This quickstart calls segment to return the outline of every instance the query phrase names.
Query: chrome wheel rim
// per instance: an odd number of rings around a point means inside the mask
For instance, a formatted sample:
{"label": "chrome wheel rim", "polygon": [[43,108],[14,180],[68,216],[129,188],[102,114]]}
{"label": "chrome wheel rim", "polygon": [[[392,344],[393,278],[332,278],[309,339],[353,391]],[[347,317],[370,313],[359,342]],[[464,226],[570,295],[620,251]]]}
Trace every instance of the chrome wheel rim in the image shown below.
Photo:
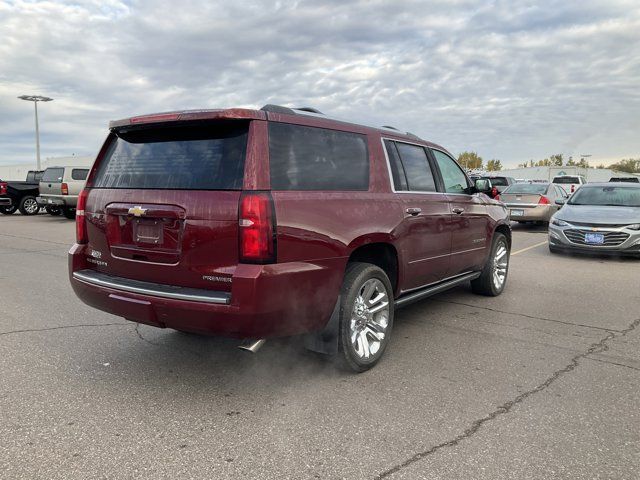
{"label": "chrome wheel rim", "polygon": [[507,274],[509,257],[508,254],[508,247],[504,241],[500,241],[497,246],[495,255],[493,261],[493,281],[494,285],[498,290],[502,288],[505,282]]}
{"label": "chrome wheel rim", "polygon": [[23,205],[23,206],[25,210],[28,214],[32,214],[36,212],[39,208],[37,203],[35,199],[26,199]]}
{"label": "chrome wheel rim", "polygon": [[350,339],[354,352],[359,359],[368,360],[376,355],[380,350],[387,335],[390,308],[389,303],[389,297],[386,287],[379,279],[374,278],[366,281],[359,290],[353,306],[350,322]]}

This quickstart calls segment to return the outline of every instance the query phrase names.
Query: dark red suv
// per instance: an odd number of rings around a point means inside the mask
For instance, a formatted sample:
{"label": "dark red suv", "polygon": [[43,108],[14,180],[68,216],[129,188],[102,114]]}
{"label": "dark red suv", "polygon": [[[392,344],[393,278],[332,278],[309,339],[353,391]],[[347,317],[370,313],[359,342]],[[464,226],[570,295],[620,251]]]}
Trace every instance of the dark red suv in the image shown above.
{"label": "dark red suv", "polygon": [[259,111],[243,109],[189,111],[141,116],[110,123],[110,133],[95,162],[77,206],[77,241],[69,255],[70,278],[74,291],[86,304],[136,322],[190,332],[230,336],[248,340],[247,348],[254,350],[268,337],[303,335],[307,348],[329,354],[340,352],[340,358],[355,371],[365,371],[379,360],[389,342],[396,308],[468,281],[476,293],[498,296],[506,285],[511,235],[506,207],[481,193],[487,182],[474,185],[444,148],[390,127],[376,128],[330,119],[312,109],[297,109],[268,105]]}

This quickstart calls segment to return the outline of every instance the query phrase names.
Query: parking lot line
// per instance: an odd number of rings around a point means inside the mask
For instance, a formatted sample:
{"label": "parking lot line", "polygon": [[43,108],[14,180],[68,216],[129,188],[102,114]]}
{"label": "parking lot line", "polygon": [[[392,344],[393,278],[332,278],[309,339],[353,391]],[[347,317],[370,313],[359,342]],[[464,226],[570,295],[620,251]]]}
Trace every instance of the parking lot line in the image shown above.
{"label": "parking lot line", "polygon": [[511,253],[511,256],[519,254],[524,252],[538,247],[547,244],[547,241],[543,241],[534,245],[521,249]]}

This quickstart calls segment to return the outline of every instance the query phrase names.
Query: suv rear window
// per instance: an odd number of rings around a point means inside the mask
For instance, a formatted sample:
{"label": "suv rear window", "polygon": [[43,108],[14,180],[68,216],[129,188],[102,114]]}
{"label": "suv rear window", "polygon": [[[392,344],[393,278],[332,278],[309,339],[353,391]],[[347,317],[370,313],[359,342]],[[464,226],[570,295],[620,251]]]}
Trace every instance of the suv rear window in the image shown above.
{"label": "suv rear window", "polygon": [[42,177],[41,181],[46,182],[53,183],[57,183],[61,182],[64,174],[64,168],[47,168]]}
{"label": "suv rear window", "polygon": [[97,170],[94,184],[94,188],[178,189],[189,190],[232,190],[241,189],[244,175],[244,162],[247,142],[248,122],[218,122],[213,123],[116,132],[117,137],[112,143]]}
{"label": "suv rear window", "polygon": [[75,180],[86,180],[89,170],[87,169],[73,169],[71,175],[72,179]]}
{"label": "suv rear window", "polygon": [[553,179],[553,183],[558,184],[579,184],[580,182],[579,178],[578,177],[570,176],[565,176],[561,177],[556,177]]}
{"label": "suv rear window", "polygon": [[270,122],[269,126],[270,176],[272,190],[369,190],[369,161],[366,138],[364,135],[320,128]]}
{"label": "suv rear window", "polygon": [[486,177],[479,177],[482,179],[487,179],[491,181],[492,186],[507,186],[509,185],[508,180],[504,177],[490,177],[484,176]]}

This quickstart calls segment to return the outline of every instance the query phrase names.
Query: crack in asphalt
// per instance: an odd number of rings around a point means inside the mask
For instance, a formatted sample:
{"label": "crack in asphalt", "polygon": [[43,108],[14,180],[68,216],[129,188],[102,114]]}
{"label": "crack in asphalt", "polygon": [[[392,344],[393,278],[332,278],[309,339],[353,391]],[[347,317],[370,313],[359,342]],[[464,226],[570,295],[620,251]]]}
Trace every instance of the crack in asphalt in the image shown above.
{"label": "crack in asphalt", "polygon": [[502,415],[509,413],[514,407],[530,397],[546,389],[558,379],[564,375],[569,373],[576,369],[579,365],[579,360],[586,358],[590,355],[608,350],[607,342],[615,338],[619,338],[624,336],[640,325],[640,319],[636,319],[625,329],[617,332],[609,331],[607,335],[596,343],[591,344],[586,351],[574,356],[566,366],[556,371],[543,382],[534,388],[523,393],[497,407],[494,411],[482,418],[474,421],[470,427],[466,429],[463,433],[448,441],[436,445],[425,451],[418,453],[401,463],[388,469],[374,477],[375,480],[386,478],[446,447],[451,447],[456,446],[462,441],[471,437],[478,432],[484,424],[493,420]]}
{"label": "crack in asphalt", "polygon": [[462,302],[458,302],[447,300],[441,300],[435,299],[432,301],[436,302],[452,304],[466,306],[490,311],[533,319],[561,324],[571,326],[588,328],[606,332],[611,332],[620,333],[623,331],[614,329],[582,324],[578,324],[544,317],[539,317],[521,313],[505,311],[497,309],[470,304]]}
{"label": "crack in asphalt", "polygon": [[640,368],[629,365],[623,363],[619,363],[606,360],[599,359],[591,357],[585,357],[589,360],[590,360],[606,364],[617,366],[628,368],[636,371],[640,371]]}
{"label": "crack in asphalt", "polygon": [[136,323],[134,328],[135,332],[140,339],[145,342],[151,345],[156,346],[162,346],[162,345],[151,341],[147,339],[143,336],[139,330],[139,328],[141,325],[140,323]]}
{"label": "crack in asphalt", "polygon": [[4,332],[0,332],[0,336],[24,333],[39,332],[57,330],[77,328],[106,327],[104,326],[128,326],[128,323],[123,323],[119,322],[117,323],[95,324],[81,324],[71,325],[52,327],[37,329],[27,329],[10,331]]}

